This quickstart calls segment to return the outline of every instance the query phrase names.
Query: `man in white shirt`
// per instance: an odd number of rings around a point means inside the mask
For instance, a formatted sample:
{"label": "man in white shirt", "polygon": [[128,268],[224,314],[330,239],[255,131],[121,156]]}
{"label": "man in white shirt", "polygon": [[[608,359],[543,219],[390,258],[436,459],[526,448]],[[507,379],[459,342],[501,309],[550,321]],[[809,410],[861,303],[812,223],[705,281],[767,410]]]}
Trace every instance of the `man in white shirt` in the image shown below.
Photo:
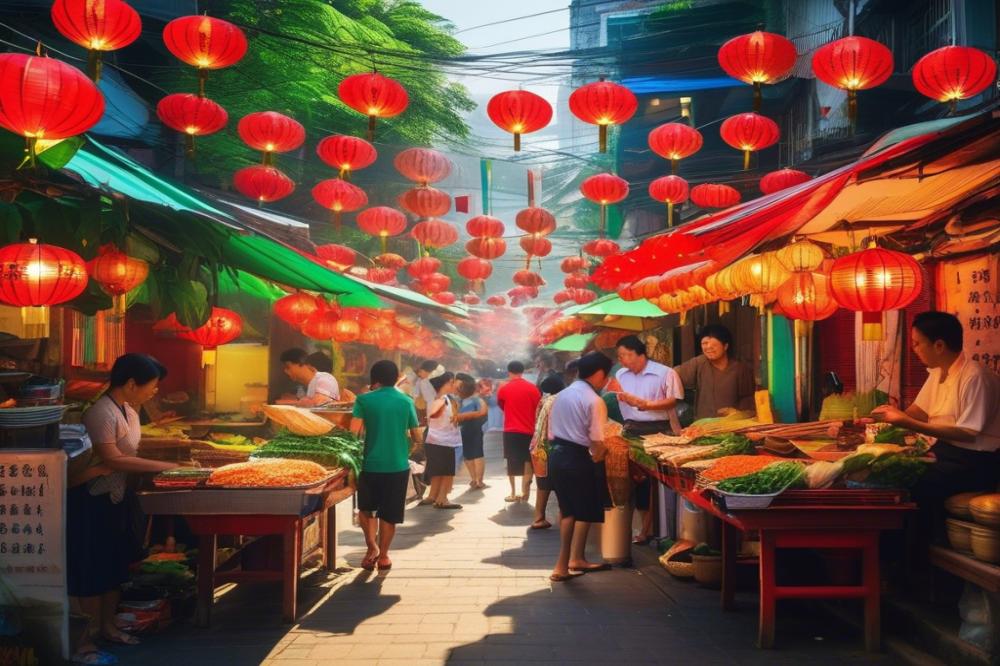
{"label": "man in white shirt", "polygon": [[598,393],[607,383],[612,364],[610,359],[597,351],[581,357],[579,364],[579,379],[555,396],[549,416],[549,433],[551,440],[548,468],[552,486],[556,494],[560,510],[560,553],[550,579],[554,582],[564,582],[574,577],[573,572],[584,573],[609,569],[609,565],[588,562],[585,557],[585,549],[590,523],[604,523],[604,507],[598,488],[596,464],[604,458],[604,428],[607,418],[606,405]]}
{"label": "man in white shirt", "polygon": [[958,318],[949,313],[929,311],[914,316],[911,335],[913,352],[928,369],[928,377],[914,402],[903,411],[888,405],[877,407],[872,413],[877,419],[935,438],[931,451],[937,460],[926,471],[911,494],[919,504],[938,506],[951,495],[968,491],[994,491],[1000,477],[1000,378],[978,363],[967,358],[963,351],[963,330]]}
{"label": "man in white shirt", "polygon": [[[626,335],[617,342],[616,349],[619,362],[622,366],[615,375],[621,389],[618,398],[626,433],[633,436],[669,432],[678,434],[681,429],[676,410],[676,403],[684,398],[684,389],[679,376],[672,368],[648,359],[645,343],[636,335]],[[640,516],[642,528],[632,541],[637,544],[646,544],[652,536],[652,515],[649,510],[652,490],[650,480],[646,478],[635,486],[635,507]]]}
{"label": "man in white shirt", "polygon": [[282,353],[280,357],[285,374],[293,381],[305,386],[305,395],[301,398],[279,399],[277,404],[289,404],[305,407],[311,407],[320,406],[340,399],[340,392],[339,385],[336,379],[329,371],[332,367],[332,363],[328,357],[318,352],[312,355],[300,348],[291,348]]}

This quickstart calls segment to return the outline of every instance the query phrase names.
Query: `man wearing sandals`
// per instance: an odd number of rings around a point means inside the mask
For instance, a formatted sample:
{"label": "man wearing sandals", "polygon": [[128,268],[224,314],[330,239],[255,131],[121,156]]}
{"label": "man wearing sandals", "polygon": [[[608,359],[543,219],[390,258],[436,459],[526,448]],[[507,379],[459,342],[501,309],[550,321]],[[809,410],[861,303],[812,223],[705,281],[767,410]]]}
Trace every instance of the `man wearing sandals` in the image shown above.
{"label": "man wearing sandals", "polygon": [[604,509],[597,479],[596,462],[603,460],[605,452],[603,434],[607,416],[606,406],[599,393],[607,383],[612,366],[612,360],[597,351],[581,357],[579,364],[579,379],[556,396],[551,409],[549,428],[551,440],[548,469],[560,510],[560,554],[550,578],[553,582],[563,582],[578,574],[610,569],[610,565],[587,562],[585,555],[585,549],[590,523],[604,523]]}
{"label": "man wearing sandals", "polygon": [[[503,449],[511,493],[504,501],[511,502],[527,501],[530,491],[533,473],[530,457],[530,443],[533,436],[538,403],[541,399],[541,392],[534,384],[524,379],[525,365],[519,361],[511,361],[507,367],[509,379],[497,392],[497,401],[504,414]],[[522,476],[521,494],[516,494],[516,476]]]}
{"label": "man wearing sandals", "polygon": [[422,441],[413,400],[394,388],[399,377],[399,369],[391,360],[381,360],[373,364],[370,373],[371,391],[358,396],[354,406],[350,429],[356,436],[364,431],[364,457],[362,471],[357,480],[357,494],[360,523],[368,550],[360,566],[370,571],[377,565],[380,570],[388,570],[393,566],[388,554],[397,525],[403,522],[407,488],[410,472],[408,455]]}

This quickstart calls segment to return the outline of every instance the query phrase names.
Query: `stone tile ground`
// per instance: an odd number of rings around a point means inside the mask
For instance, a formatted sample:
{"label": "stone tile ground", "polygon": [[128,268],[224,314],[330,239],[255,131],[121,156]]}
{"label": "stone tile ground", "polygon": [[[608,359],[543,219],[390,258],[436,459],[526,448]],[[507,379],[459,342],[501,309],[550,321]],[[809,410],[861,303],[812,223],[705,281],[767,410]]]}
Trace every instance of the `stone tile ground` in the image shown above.
{"label": "stone tile ground", "polygon": [[[185,621],[135,647],[117,651],[123,663],[147,666],[261,664],[276,666],[348,665],[434,665],[550,663],[707,664],[840,664],[845,661],[889,663],[888,657],[864,654],[861,637],[805,605],[779,608],[778,650],[756,650],[756,596],[742,592],[738,611],[721,613],[717,592],[672,579],[657,565],[652,548],[636,548],[637,567],[587,575],[568,583],[553,584],[546,580],[559,545],[556,530],[529,531],[532,512],[527,504],[504,504],[507,488],[497,435],[487,437],[488,490],[463,493],[464,479],[454,497],[465,509],[456,512],[411,507],[396,539],[393,570],[384,574],[365,572],[357,567],[364,550],[359,529],[350,527],[350,503],[341,507],[340,555],[346,565],[335,574],[318,573],[303,580],[300,596],[301,619],[296,626],[281,625],[279,587],[269,585],[237,587],[221,595],[216,604],[212,627],[202,630]],[[554,523],[555,498],[548,509]]]}

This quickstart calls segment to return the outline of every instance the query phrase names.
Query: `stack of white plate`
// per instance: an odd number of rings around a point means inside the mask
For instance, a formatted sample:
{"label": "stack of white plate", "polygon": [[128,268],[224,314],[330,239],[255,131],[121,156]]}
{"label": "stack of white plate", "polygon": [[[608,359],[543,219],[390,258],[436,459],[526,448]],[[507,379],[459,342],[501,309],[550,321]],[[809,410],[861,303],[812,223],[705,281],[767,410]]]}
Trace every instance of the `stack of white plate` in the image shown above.
{"label": "stack of white plate", "polygon": [[52,405],[50,406],[20,407],[0,409],[0,427],[7,428],[23,428],[41,426],[61,421],[67,405]]}

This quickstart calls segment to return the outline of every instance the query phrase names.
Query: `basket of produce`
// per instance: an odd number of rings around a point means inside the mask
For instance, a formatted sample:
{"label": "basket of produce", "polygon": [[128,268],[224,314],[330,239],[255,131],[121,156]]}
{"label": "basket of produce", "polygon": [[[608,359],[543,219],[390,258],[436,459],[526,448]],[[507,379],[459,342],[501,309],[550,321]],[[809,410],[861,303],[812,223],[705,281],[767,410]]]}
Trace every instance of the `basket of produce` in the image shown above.
{"label": "basket of produce", "polygon": [[334,423],[314,413],[309,410],[290,405],[264,405],[262,409],[265,415],[272,421],[284,427],[294,434],[308,436],[315,436],[327,434],[334,428]]}
{"label": "basket of produce", "polygon": [[705,587],[718,588],[722,581],[722,558],[720,552],[711,548],[707,544],[701,543],[691,551],[691,557],[693,568],[693,576],[696,582]]}
{"label": "basket of produce", "polygon": [[338,429],[322,435],[312,436],[299,435],[289,432],[280,433],[268,442],[251,453],[251,460],[263,460],[276,458],[311,461],[328,468],[347,468],[356,475],[360,473],[364,445],[360,439],[348,431]]}
{"label": "basket of produce", "polygon": [[669,547],[664,554],[660,556],[659,561],[662,566],[672,575],[678,578],[692,578],[694,575],[694,565],[692,561],[691,551],[696,545],[689,540],[678,540]]}
{"label": "basket of produce", "polygon": [[805,485],[805,465],[795,461],[783,461],[774,463],[758,471],[741,476],[729,478],[719,482],[714,488],[721,507],[726,511],[739,510],[762,509],[768,507],[775,498],[788,488]]}
{"label": "basket of produce", "polygon": [[604,441],[607,451],[605,458],[605,465],[608,489],[614,506],[621,507],[627,505],[631,494],[631,477],[629,469],[629,454],[630,446],[628,442],[622,435],[622,425],[609,421],[604,428]]}

